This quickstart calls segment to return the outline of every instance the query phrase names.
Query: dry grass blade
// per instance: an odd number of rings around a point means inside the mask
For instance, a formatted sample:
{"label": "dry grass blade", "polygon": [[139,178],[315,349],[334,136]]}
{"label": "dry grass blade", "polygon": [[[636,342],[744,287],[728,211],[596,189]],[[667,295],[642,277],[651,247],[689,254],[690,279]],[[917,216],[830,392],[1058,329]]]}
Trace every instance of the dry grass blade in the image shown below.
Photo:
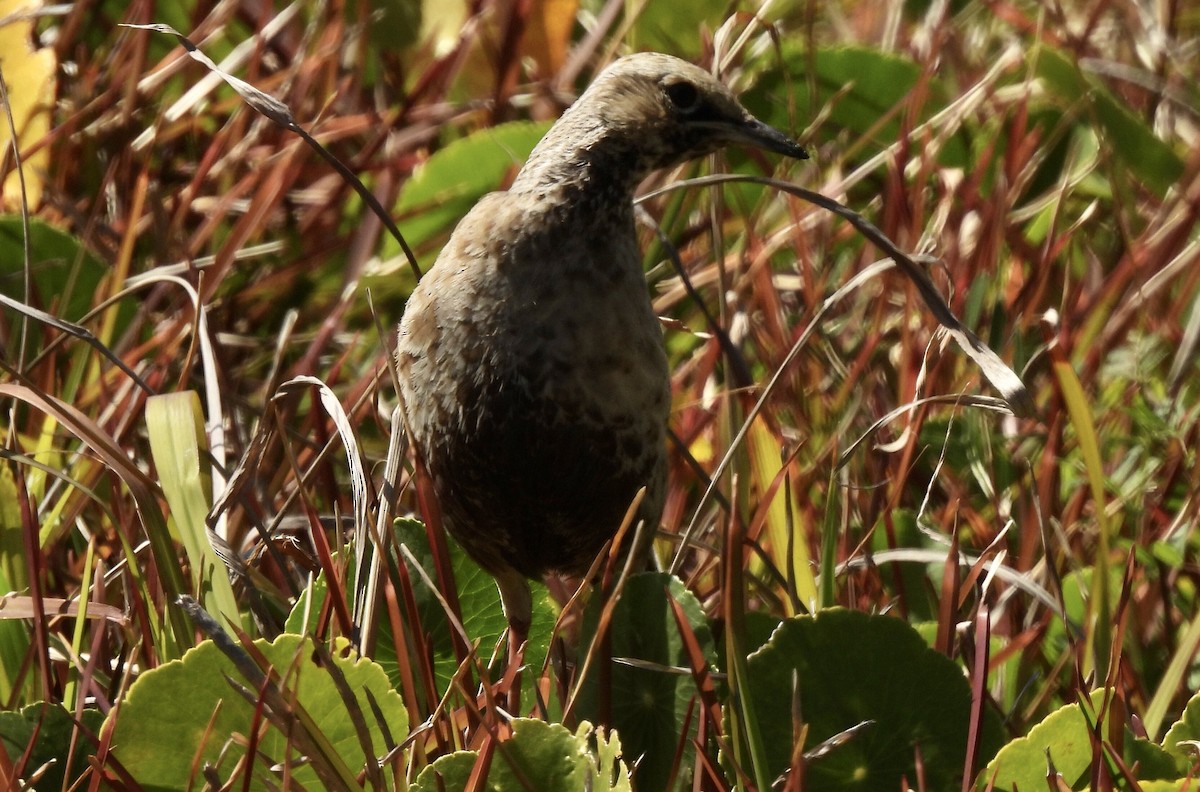
{"label": "dry grass blade", "polygon": [[708,719],[708,723],[714,734],[721,735],[723,727],[720,704],[713,682],[719,677],[725,677],[713,672],[709,667],[699,643],[682,607],[673,596],[669,596],[668,600],[689,661],[689,668],[684,671],[692,675],[702,704],[703,712],[699,717]]}
{"label": "dry grass blade", "polygon": [[287,105],[244,81],[223,71],[189,39],[167,24],[136,24],[122,23],[121,27],[158,32],[174,36],[181,44],[192,58],[219,76],[245,100],[250,107],[280,126],[298,135],[345,179],[379,219],[397,241],[416,275],[420,277],[422,273],[414,253],[386,210],[371,191],[366,187],[354,172],[331,153],[314,138],[296,120]]}
{"label": "dry grass blade", "polygon": [[[276,398],[303,392],[310,388],[315,388],[321,404],[331,419],[345,448],[354,510],[355,571],[360,585],[366,573],[367,553],[373,545],[370,541],[370,524],[368,516],[368,487],[360,450],[354,428],[339,399],[329,386],[319,379],[311,376],[299,376],[282,384],[276,394]],[[361,606],[356,603],[354,607],[356,613],[361,613]]]}
{"label": "dry grass blade", "polygon": [[123,372],[144,392],[153,393],[152,389],[115,353],[105,345],[89,330],[83,327],[61,319],[39,309],[11,298],[0,292],[0,305],[41,322],[86,343]]}
{"label": "dry grass blade", "polygon": [[975,626],[975,644],[974,649],[975,665],[972,677],[972,705],[966,757],[964,761],[962,792],[968,792],[978,763],[983,715],[987,694],[985,687],[987,679],[988,651],[991,632],[991,613],[989,608],[983,606],[977,615]]}
{"label": "dry grass blade", "polygon": [[[95,453],[127,486],[140,516],[164,585],[173,597],[187,590],[181,570],[172,548],[166,522],[158,505],[158,492],[152,481],[123,451],[110,435],[77,408],[58,399],[24,386],[0,383],[0,395],[25,402],[58,420]],[[165,639],[172,642],[163,648],[165,655],[172,656],[191,644],[191,635],[181,614],[174,608],[166,607],[166,618],[172,627]]]}
{"label": "dry grass blade", "polygon": [[965,395],[944,395],[919,398],[890,411],[876,420],[871,426],[848,445],[838,456],[837,467],[843,467],[863,443],[883,426],[909,413],[914,407],[930,404],[976,407],[1005,414],[1010,414],[1008,403],[994,397]]}
{"label": "dry grass blade", "polygon": [[41,609],[36,608],[32,597],[9,593],[0,597],[0,619],[32,619],[38,609],[44,617],[59,616],[77,616],[82,613],[88,619],[107,620],[123,626],[130,620],[122,611],[114,607],[100,603],[89,603],[84,612],[79,601],[54,597],[40,597]]}
{"label": "dry grass blade", "polygon": [[697,186],[710,186],[731,183],[753,183],[775,188],[821,207],[843,218],[896,262],[902,271],[917,288],[920,295],[934,317],[976,364],[984,375],[999,392],[1017,416],[1033,416],[1035,409],[1031,395],[1019,376],[999,358],[997,354],[957,319],[926,274],[914,260],[864,217],[838,202],[818,193],[778,179],[745,175],[717,174],[679,182],[648,194],[646,199],[668,191]]}
{"label": "dry grass blade", "polygon": [[829,737],[805,752],[804,757],[806,761],[812,761],[830,753],[838,747],[855,738],[875,725],[875,720],[865,720]]}
{"label": "dry grass blade", "polygon": [[334,662],[327,646],[322,643],[314,643],[314,654],[320,658],[321,668],[328,673],[335,687],[354,729],[357,740],[366,760],[364,765],[366,776],[372,788],[379,790],[387,789],[380,768],[374,758],[374,748],[362,709],[341,668]]}
{"label": "dry grass blade", "polygon": [[355,623],[360,632],[359,649],[365,656],[373,646],[377,613],[379,584],[391,546],[389,530],[398,493],[398,482],[406,454],[407,445],[401,408],[397,405],[392,412],[390,423],[391,429],[389,442],[374,528],[369,535],[372,551],[366,577],[356,581],[357,591],[355,603]]}
{"label": "dry grass blade", "polygon": [[611,686],[604,683],[608,680],[611,641],[609,635],[615,610],[627,581],[639,560],[637,551],[630,552],[615,581],[612,580],[613,569],[619,559],[619,550],[627,533],[632,529],[634,533],[633,548],[642,547],[648,529],[644,521],[637,523],[637,527],[633,528],[641,502],[647,492],[643,487],[636,494],[627,511],[620,527],[610,543],[606,546],[608,557],[603,578],[607,597],[597,621],[595,636],[579,668],[575,681],[575,688],[564,709],[564,720],[568,719],[575,707],[584,682],[594,665],[600,665],[602,697]]}
{"label": "dry grass blade", "polygon": [[[1031,395],[1017,374],[956,318],[919,265],[862,216],[841,204],[818,193],[775,179],[742,175],[719,174],[678,182],[647,194],[642,201],[667,192],[694,186],[709,186],[730,183],[752,183],[776,188],[822,207],[847,220],[867,238],[887,253],[916,286],[921,297],[941,325],[979,367],[984,375],[1001,394],[1010,410],[1018,415],[1031,415],[1034,409]],[[756,402],[714,473],[684,535],[671,566],[671,572],[677,573],[705,505],[756,417],[765,404],[767,398],[816,325],[820,311],[782,362]],[[824,302],[822,312],[847,293],[851,286],[891,265],[876,265],[861,273]],[[979,401],[980,406],[993,407],[988,403]]]}
{"label": "dry grass blade", "polygon": [[671,574],[678,574],[709,499],[716,493],[718,484],[734,459],[735,453],[746,439],[754,422],[766,405],[767,401],[791,364],[797,357],[827,311],[862,283],[891,265],[885,262],[880,262],[866,268],[824,300],[822,304],[802,333],[797,338],[789,351],[761,392],[711,475],[705,490],[695,508],[692,518],[684,531],[670,568]]}
{"label": "dry grass blade", "polygon": [[[838,575],[850,569],[856,569],[885,564],[909,562],[925,564],[938,564],[946,561],[946,552],[933,549],[910,548],[906,549],[889,550],[873,553],[870,558],[856,557],[840,564],[837,569]],[[1034,580],[1030,573],[1022,573],[1008,566],[995,566],[990,571],[994,576],[1015,587],[1042,603],[1051,611],[1061,617],[1064,611],[1057,599],[1048,591]],[[958,560],[959,565],[971,567],[981,562],[980,557],[961,554]]]}

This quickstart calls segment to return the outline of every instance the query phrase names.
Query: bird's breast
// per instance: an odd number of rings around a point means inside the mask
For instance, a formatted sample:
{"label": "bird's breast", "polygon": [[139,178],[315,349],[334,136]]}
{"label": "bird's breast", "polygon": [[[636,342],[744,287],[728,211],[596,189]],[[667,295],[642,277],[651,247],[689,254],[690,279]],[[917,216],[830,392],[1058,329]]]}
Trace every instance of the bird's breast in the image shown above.
{"label": "bird's breast", "polygon": [[447,527],[490,569],[507,564],[532,577],[550,569],[581,571],[616,528],[639,487],[649,488],[641,510],[646,520],[657,520],[666,480],[665,439],[670,396],[668,367],[659,324],[649,301],[631,219],[602,228],[586,220],[570,230],[514,199],[492,196],[467,216],[410,299],[399,331],[397,361],[409,423],[437,489]]}
{"label": "bird's breast", "polygon": [[595,217],[565,218],[552,212],[535,212],[514,196],[495,194],[482,201],[455,232],[439,260],[417,287],[402,322],[398,355],[406,398],[436,399],[439,424],[452,415],[468,429],[490,420],[495,400],[508,400],[518,390],[523,399],[558,407],[564,414],[583,415],[618,426],[665,423],[669,406],[669,373],[659,325],[650,303],[629,212],[620,212],[618,222],[597,223]]}

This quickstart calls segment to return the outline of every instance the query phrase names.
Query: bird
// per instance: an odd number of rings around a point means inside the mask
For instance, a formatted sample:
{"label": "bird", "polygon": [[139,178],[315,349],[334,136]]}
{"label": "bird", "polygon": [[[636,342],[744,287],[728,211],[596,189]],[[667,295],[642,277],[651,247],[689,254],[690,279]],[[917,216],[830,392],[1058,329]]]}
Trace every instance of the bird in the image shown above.
{"label": "bird", "polygon": [[432,486],[444,527],[472,559],[495,578],[508,625],[510,653],[527,636],[533,610],[528,580],[555,574],[581,577],[618,530],[638,491],[645,489],[636,517],[657,529],[667,486],[670,373],[659,320],[652,309],[636,233],[633,201],[637,187],[649,174],[737,144],[800,159],[809,156],[799,143],[753,116],[721,81],[695,64],[662,53],[635,53],[615,60],[598,75],[541,139],[506,191],[486,194],[458,223],[438,257],[410,295],[398,329],[395,359],[407,430]]}

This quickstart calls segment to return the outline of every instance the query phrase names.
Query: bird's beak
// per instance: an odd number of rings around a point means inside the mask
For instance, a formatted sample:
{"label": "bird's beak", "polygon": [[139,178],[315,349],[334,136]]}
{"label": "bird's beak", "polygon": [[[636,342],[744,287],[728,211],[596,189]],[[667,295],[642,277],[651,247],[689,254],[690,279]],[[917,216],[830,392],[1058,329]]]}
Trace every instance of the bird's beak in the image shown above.
{"label": "bird's beak", "polygon": [[798,159],[806,159],[810,156],[804,148],[783,133],[751,116],[747,115],[746,120],[738,125],[731,125],[727,130],[732,142],[748,145]]}

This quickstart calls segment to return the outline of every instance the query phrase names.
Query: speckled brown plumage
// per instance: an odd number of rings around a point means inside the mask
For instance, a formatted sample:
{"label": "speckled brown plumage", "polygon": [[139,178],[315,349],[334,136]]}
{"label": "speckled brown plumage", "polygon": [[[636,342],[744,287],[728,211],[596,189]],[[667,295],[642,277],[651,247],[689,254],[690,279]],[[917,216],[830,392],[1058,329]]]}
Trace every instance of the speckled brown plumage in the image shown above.
{"label": "speckled brown plumage", "polygon": [[670,56],[648,53],[623,57],[603,72],[539,143],[507,193],[486,195],[459,224],[437,261],[412,294],[400,326],[397,355],[402,395],[412,436],[430,474],[447,530],[497,579],[509,624],[523,632],[529,623],[530,604],[527,580],[553,572],[581,574],[615,531],[639,488],[648,487],[639,516],[654,525],[660,516],[666,482],[665,431],[670,400],[668,367],[658,322],[651,309],[635,234],[632,199],[636,186],[649,173],[738,142],[796,157],[806,156],[797,144],[751,117],[724,86],[702,69]]}

